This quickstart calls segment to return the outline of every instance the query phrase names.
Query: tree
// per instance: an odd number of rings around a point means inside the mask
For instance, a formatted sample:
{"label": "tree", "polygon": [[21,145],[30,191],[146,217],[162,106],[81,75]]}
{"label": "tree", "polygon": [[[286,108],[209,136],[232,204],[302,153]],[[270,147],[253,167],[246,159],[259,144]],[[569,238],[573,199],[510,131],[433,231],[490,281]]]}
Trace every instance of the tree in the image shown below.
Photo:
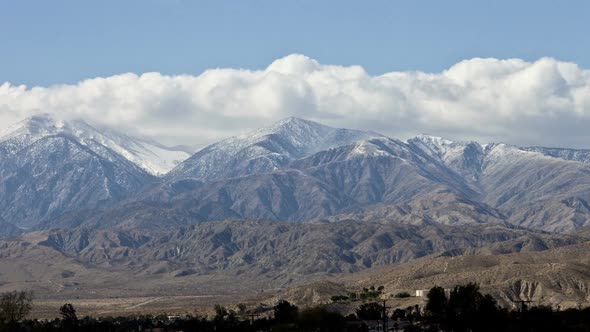
{"label": "tree", "polygon": [[356,309],[356,314],[359,319],[364,320],[380,320],[382,315],[383,310],[382,306],[377,303],[373,302],[369,302],[371,303],[367,303],[363,304]]}
{"label": "tree", "polygon": [[61,316],[64,321],[77,322],[78,320],[76,310],[71,303],[67,303],[60,307],[59,311]]}
{"label": "tree", "polygon": [[447,316],[447,320],[453,330],[462,331],[472,328],[478,318],[479,307],[484,296],[479,291],[479,286],[474,283],[469,283],[466,285],[455,286],[450,295],[448,303]]}
{"label": "tree", "polygon": [[478,284],[470,283],[469,284],[457,286],[451,291],[448,300],[442,287],[433,287],[427,295],[428,301],[425,308],[426,314],[426,321],[433,329],[437,330],[454,331],[458,332],[465,331],[493,331],[504,330],[500,325],[499,312],[496,301],[489,295],[484,295],[480,293]]}
{"label": "tree", "polygon": [[242,315],[246,313],[247,305],[243,303],[239,303],[237,304],[238,312],[241,316]]}
{"label": "tree", "polygon": [[284,300],[280,300],[274,308],[274,316],[277,321],[284,323],[289,323],[293,322],[297,319],[298,311],[298,307]]}
{"label": "tree", "polygon": [[400,308],[396,309],[395,309],[391,317],[394,321],[398,319],[405,319],[406,317],[406,311],[403,309],[398,309]]}
{"label": "tree", "polygon": [[482,331],[491,330],[489,331],[501,330],[496,325],[498,322],[498,316],[499,312],[496,301],[489,295],[483,295],[479,290],[479,286],[474,283],[469,283],[465,285],[456,286],[452,291],[449,300],[448,307],[448,321],[454,331]]}
{"label": "tree", "polygon": [[435,326],[440,326],[444,321],[446,317],[446,311],[448,302],[446,296],[445,291],[442,287],[436,286],[431,288],[427,295],[427,303],[425,307],[425,312],[427,321],[431,324]]}
{"label": "tree", "polygon": [[336,295],[331,297],[331,301],[334,303],[345,302],[349,300],[349,297],[345,295]]}
{"label": "tree", "polygon": [[299,316],[298,324],[301,329],[305,331],[342,331],[345,325],[345,321],[343,316],[336,312],[331,312],[322,307],[303,309]]}
{"label": "tree", "polygon": [[32,300],[33,296],[31,292],[22,291],[18,292],[16,291],[0,294],[0,323],[12,323],[17,322],[23,319],[28,315],[32,308]]}
{"label": "tree", "polygon": [[226,308],[218,304],[217,303],[214,307],[214,309],[215,315],[213,320],[216,321],[222,321],[227,317],[229,313]]}
{"label": "tree", "polygon": [[71,303],[67,303],[60,307],[59,312],[62,317],[62,322],[64,329],[68,331],[72,331],[76,329],[76,327],[78,324],[78,319],[77,315],[76,310],[72,304]]}

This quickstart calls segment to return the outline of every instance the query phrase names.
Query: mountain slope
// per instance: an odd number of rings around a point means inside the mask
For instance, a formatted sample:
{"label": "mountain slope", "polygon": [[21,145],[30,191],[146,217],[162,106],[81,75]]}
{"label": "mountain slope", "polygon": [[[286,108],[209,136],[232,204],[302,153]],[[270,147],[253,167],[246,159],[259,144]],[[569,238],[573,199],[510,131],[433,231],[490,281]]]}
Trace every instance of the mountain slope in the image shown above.
{"label": "mountain slope", "polygon": [[0,210],[3,217],[19,227],[31,227],[41,220],[53,217],[70,210],[108,206],[137,191],[142,187],[153,180],[151,176],[128,160],[106,148],[91,149],[68,136],[57,135],[41,138],[7,158],[0,159]]}
{"label": "mountain slope", "polygon": [[0,238],[7,237],[18,234],[23,233],[23,230],[10,223],[9,223],[1,217],[0,218]]}
{"label": "mountain slope", "polygon": [[372,285],[384,285],[386,294],[419,289],[429,289],[435,285],[451,288],[459,284],[475,282],[482,288],[483,292],[492,294],[503,306],[514,307],[514,301],[531,301],[535,304],[556,306],[560,305],[562,309],[588,305],[590,301],[590,282],[588,278],[590,274],[590,266],[587,253],[590,248],[589,242],[549,249],[545,251],[533,251],[495,255],[474,255],[454,256],[444,255],[428,257],[402,265],[379,267],[344,277],[341,281],[353,289],[358,289]]}
{"label": "mountain slope", "polygon": [[485,195],[484,202],[499,209],[507,215],[511,223],[523,226],[557,232],[571,232],[590,224],[589,204],[590,200],[590,166],[583,163],[558,159],[545,156],[539,153],[526,152],[514,147],[499,144],[486,146],[486,160],[480,181],[481,188]]}
{"label": "mountain slope", "polygon": [[206,181],[211,181],[255,174],[266,173],[282,168],[292,160],[307,156],[317,152],[342,145],[346,145],[359,140],[379,136],[378,134],[353,130],[328,127],[315,122],[294,118],[288,118],[278,122],[271,126],[254,131],[244,135],[229,138],[204,148],[188,159],[180,164],[170,172],[169,177],[175,180],[189,178]]}
{"label": "mountain slope", "polygon": [[419,135],[407,141],[408,145],[415,150],[428,156],[432,157],[435,162],[441,163],[460,176],[467,185],[477,191],[477,183],[482,170],[485,154],[484,147],[476,142],[456,142],[439,137],[424,135]]}
{"label": "mountain slope", "polygon": [[590,167],[585,163],[548,156],[544,153],[529,150],[503,144],[495,144],[481,145],[475,142],[454,142],[431,136],[419,136],[408,141],[410,145],[433,157],[464,179],[465,183],[478,194],[467,198],[479,201],[496,209],[503,214],[508,222],[523,226],[557,232],[572,232],[590,223]]}

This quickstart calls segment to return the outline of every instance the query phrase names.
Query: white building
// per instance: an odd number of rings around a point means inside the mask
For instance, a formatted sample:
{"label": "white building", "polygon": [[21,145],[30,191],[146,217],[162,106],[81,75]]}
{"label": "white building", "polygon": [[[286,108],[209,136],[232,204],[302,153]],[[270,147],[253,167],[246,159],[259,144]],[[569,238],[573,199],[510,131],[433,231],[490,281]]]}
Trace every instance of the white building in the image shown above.
{"label": "white building", "polygon": [[[415,290],[415,296],[418,297],[426,297],[430,289],[423,289],[419,290]],[[447,298],[450,297],[451,291],[451,289],[444,289],[445,294]]]}

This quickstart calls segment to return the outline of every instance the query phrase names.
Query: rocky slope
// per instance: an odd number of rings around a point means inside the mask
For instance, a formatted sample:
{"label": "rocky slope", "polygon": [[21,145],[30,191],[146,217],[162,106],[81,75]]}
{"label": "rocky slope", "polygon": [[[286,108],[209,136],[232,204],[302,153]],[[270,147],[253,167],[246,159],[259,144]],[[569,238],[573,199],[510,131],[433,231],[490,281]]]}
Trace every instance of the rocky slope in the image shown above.
{"label": "rocky slope", "polygon": [[[155,279],[169,280],[203,276],[221,272],[225,275],[239,277],[246,283],[261,279],[268,280],[275,288],[298,284],[324,276],[356,272],[373,267],[402,263],[433,254],[440,254],[452,256],[471,254],[497,254],[543,250],[586,241],[584,237],[553,235],[498,225],[479,225],[447,226],[436,223],[425,223],[417,225],[353,221],[344,221],[337,223],[291,223],[236,220],[204,223],[199,225],[158,231],[101,229],[92,230],[81,228],[24,234],[15,239],[0,241],[0,256],[4,265],[0,272],[0,282],[17,282],[19,277],[7,277],[17,272],[8,265],[34,262],[41,271],[45,263],[48,271],[58,275],[57,269],[63,269],[64,277],[53,281],[62,283],[71,277],[70,261],[96,270],[98,276],[111,270],[135,276],[127,280],[136,283]],[[63,264],[56,258],[43,263],[38,260],[39,254],[62,258]]]}
{"label": "rocky slope", "polygon": [[369,223],[354,221],[343,221],[338,223],[296,224],[291,223],[235,220],[237,221],[210,222],[175,230],[146,232],[139,230],[90,230],[82,228],[71,230],[58,230],[49,232],[47,240],[40,243],[86,263],[97,266],[122,264],[154,272],[152,265],[155,261],[170,263],[170,268],[165,272],[186,273],[202,273],[212,270],[254,269],[262,274],[267,273],[285,276],[290,274],[303,275],[330,273],[355,272],[372,266],[399,263],[435,253],[500,253],[520,251],[541,250],[586,241],[583,237],[551,235],[497,225],[479,225],[455,227],[431,223],[417,225]]}

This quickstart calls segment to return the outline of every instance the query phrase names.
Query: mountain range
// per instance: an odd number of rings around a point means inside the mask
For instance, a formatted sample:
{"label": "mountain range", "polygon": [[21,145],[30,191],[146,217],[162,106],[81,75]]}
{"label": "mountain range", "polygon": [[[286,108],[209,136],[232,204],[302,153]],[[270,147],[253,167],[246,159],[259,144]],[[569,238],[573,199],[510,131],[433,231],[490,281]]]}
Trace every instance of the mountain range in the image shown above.
{"label": "mountain range", "polygon": [[[585,162],[585,150],[559,150],[548,148],[521,148],[504,144],[480,144],[476,142],[456,142],[437,137],[422,135],[403,141],[370,132],[333,128],[297,118],[289,118],[262,129],[215,143],[197,152],[163,175],[156,176],[146,170],[146,163],[119,151],[135,151],[127,145],[108,143],[96,132],[63,128],[93,128],[80,122],[61,124],[45,120],[43,129],[30,129],[31,123],[38,124],[38,119],[31,119],[1,142],[0,148],[11,153],[2,159],[1,195],[4,203],[2,217],[20,227],[52,228],[84,225],[94,227],[122,225],[129,227],[188,225],[205,221],[231,219],[258,219],[301,222],[317,219],[339,220],[344,217],[364,220],[385,218],[412,223],[428,220],[449,224],[499,222],[552,232],[569,233],[586,226],[590,219],[590,165]],[[124,137],[109,133],[110,142],[124,142]]]}
{"label": "mountain range", "polygon": [[[139,139],[77,120],[63,121],[48,115],[38,115],[14,125],[0,134],[0,239],[0,255],[17,263],[35,260],[37,254],[66,258],[101,271],[115,270],[135,278],[196,278],[215,271],[255,279],[265,275],[279,288],[325,275],[356,273],[365,269],[407,262],[430,255],[500,255],[580,245],[588,240],[584,232],[590,227],[590,150],[511,146],[506,144],[453,141],[423,134],[404,141],[372,132],[331,127],[299,118],[287,118],[267,127],[217,142],[193,153],[185,148],[165,146],[148,139]],[[72,280],[67,266],[55,263],[55,278]],[[0,283],[8,277],[0,272]],[[21,275],[37,275],[29,270]]]}
{"label": "mountain range", "polygon": [[476,142],[456,142],[437,137],[422,135],[402,141],[371,132],[335,128],[296,118],[287,118],[268,127],[224,140],[206,147],[189,157],[187,152],[166,147],[152,141],[136,139],[110,130],[97,129],[80,120],[70,121],[57,120],[47,115],[39,115],[18,123],[0,135],[0,207],[4,221],[20,228],[72,227],[84,224],[93,227],[124,225],[128,227],[151,225],[187,225],[210,220],[239,219],[258,219],[301,222],[317,219],[339,220],[345,217],[358,219],[385,218],[413,223],[428,220],[448,224],[498,222],[553,232],[568,233],[588,225],[590,214],[590,168],[587,150],[543,148],[521,148],[504,144],[480,144]]}

